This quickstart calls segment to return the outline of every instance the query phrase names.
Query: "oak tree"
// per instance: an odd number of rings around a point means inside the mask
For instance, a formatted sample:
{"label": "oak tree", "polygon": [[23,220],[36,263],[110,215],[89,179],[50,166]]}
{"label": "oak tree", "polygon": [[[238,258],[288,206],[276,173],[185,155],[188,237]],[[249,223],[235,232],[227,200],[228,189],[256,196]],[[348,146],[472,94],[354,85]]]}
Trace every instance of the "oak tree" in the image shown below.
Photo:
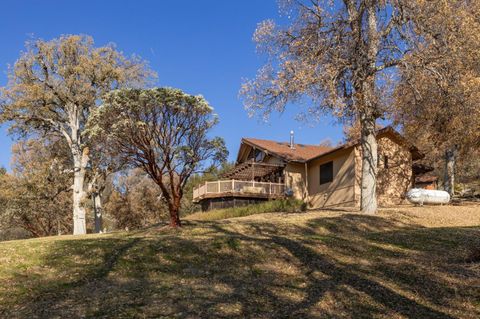
{"label": "oak tree", "polygon": [[402,125],[406,136],[422,147],[430,164],[437,164],[443,157],[444,188],[453,196],[457,157],[475,162],[473,166],[479,167],[478,160],[474,154],[480,147],[480,108],[478,104],[480,97],[480,23],[480,3],[476,1],[418,1],[417,11],[414,18],[416,32],[422,35],[422,42],[408,56],[401,70],[400,82],[395,91],[395,120]]}

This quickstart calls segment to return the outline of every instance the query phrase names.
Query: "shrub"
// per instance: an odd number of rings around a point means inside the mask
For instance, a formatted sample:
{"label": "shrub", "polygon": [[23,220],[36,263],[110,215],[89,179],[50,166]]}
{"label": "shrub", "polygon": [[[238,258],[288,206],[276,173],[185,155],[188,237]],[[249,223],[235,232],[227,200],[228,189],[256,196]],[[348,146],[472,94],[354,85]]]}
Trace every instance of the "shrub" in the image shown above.
{"label": "shrub", "polygon": [[202,212],[192,215],[193,219],[208,220],[217,220],[252,215],[256,214],[276,212],[297,213],[306,211],[306,205],[303,201],[294,199],[286,199],[284,200],[279,200],[269,201],[257,204],[239,207],[223,209],[213,210],[206,212]]}

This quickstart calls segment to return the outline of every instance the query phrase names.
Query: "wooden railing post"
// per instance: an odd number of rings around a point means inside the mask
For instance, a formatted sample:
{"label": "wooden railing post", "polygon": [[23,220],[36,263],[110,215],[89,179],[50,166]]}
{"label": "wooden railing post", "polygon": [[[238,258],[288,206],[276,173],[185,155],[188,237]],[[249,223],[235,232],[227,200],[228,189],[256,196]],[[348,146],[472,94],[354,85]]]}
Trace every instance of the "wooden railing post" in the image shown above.
{"label": "wooden railing post", "polygon": [[[237,191],[236,188],[237,184],[239,187],[238,193],[245,187],[257,187],[261,188],[261,193],[269,196],[272,195],[282,195],[284,191],[285,184],[281,183],[263,182],[256,182],[255,180],[249,181],[237,181],[234,179],[229,180],[231,181],[225,180],[223,181],[220,180],[208,182],[204,182],[204,184],[193,188],[193,199],[197,199],[204,198],[210,194],[227,193],[228,189],[227,185],[230,185],[231,189],[231,195],[225,195],[228,196],[234,196]],[[222,189],[222,181],[226,185],[224,189]],[[212,185],[211,189],[209,189],[209,185]],[[217,187],[216,189],[212,186],[214,185]]]}

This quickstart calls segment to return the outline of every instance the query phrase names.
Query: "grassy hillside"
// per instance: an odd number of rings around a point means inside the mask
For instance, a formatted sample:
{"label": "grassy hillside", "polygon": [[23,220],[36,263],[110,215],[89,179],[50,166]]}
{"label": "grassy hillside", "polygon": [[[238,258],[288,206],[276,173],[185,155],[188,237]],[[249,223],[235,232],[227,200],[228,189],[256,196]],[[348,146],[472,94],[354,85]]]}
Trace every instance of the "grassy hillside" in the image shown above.
{"label": "grassy hillside", "polygon": [[198,215],[186,221],[184,229],[177,231],[160,227],[137,232],[77,237],[67,236],[0,243],[0,318],[78,318],[83,317],[106,318],[332,318],[480,318],[480,206],[459,207],[445,207],[385,210],[374,217],[345,212],[272,213],[215,221],[202,221]]}

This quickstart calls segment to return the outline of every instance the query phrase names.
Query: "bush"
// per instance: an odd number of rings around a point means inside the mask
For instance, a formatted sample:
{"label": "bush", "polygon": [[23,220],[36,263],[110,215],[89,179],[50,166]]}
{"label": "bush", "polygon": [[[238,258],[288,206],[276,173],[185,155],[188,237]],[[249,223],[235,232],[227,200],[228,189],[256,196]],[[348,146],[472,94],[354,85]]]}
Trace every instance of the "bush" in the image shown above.
{"label": "bush", "polygon": [[27,231],[19,227],[12,227],[4,228],[0,227],[0,242],[3,241],[12,240],[27,239],[32,237],[32,235]]}
{"label": "bush", "polygon": [[306,205],[303,201],[294,199],[288,199],[284,200],[276,200],[240,207],[224,209],[213,210],[206,212],[202,212],[192,215],[193,219],[208,220],[217,220],[238,217],[247,216],[256,214],[277,212],[296,213],[306,211]]}

